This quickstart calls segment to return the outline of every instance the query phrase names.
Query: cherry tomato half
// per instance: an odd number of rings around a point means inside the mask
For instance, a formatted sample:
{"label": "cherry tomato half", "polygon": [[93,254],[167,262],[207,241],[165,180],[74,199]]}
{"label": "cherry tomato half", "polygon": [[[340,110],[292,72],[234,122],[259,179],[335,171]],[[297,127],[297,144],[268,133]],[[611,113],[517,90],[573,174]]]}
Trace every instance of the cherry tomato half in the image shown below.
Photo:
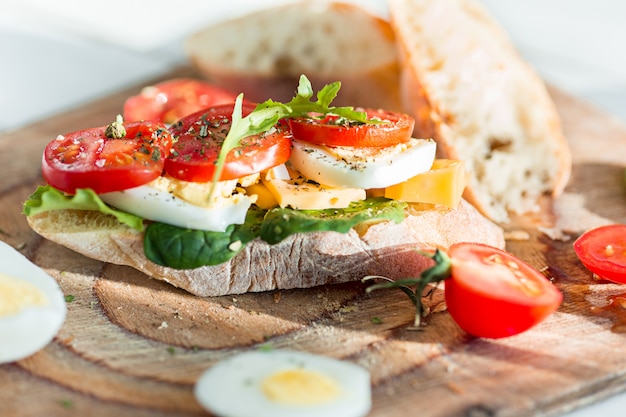
{"label": "cherry tomato half", "polygon": [[[171,131],[177,139],[168,158],[165,163],[165,172],[176,179],[194,182],[210,182],[213,178],[217,159],[223,142],[229,131],[234,105],[228,104],[214,107],[194,113],[181,119],[171,127]],[[234,149],[227,155],[220,180],[226,180],[233,179],[256,173],[284,163],[288,160],[291,154],[291,135],[285,125],[278,124],[275,129],[260,135],[250,136],[242,140],[239,146]],[[255,109],[255,105],[250,103],[243,103],[242,112],[244,117]]]}
{"label": "cherry tomato half", "polygon": [[125,120],[134,121],[144,120],[149,121],[155,121],[170,124],[187,115],[212,106],[228,103],[234,103],[236,95],[213,85],[198,80],[181,78],[170,80],[146,87],[137,95],[127,99],[124,105],[123,116]]}
{"label": "cherry tomato half", "polygon": [[560,291],[538,271],[509,253],[493,247],[474,243],[460,243],[450,246],[448,253],[452,261],[451,277],[445,281],[445,297],[449,313],[457,324],[468,333],[477,337],[496,338],[511,336],[522,332],[541,322],[559,307],[563,297]]}
{"label": "cherry tomato half", "polygon": [[78,188],[90,188],[97,193],[104,193],[132,188],[149,182],[161,175],[166,157],[169,153],[173,141],[171,134],[164,125],[158,123],[142,122],[123,123],[127,134],[122,138],[109,138],[105,133],[107,127],[94,128],[61,135],[47,145],[42,158],[42,175],[49,185],[73,195]]}
{"label": "cherry tomato half", "polygon": [[320,118],[296,118],[288,120],[294,138],[318,145],[335,146],[376,147],[385,147],[407,142],[411,139],[415,122],[414,118],[405,114],[373,109],[365,109],[369,119],[379,119],[385,123],[367,124],[358,124],[350,123],[334,115],[327,115]]}
{"label": "cherry tomato half", "polygon": [[587,269],[601,278],[620,283],[626,283],[626,224],[613,224],[595,228],[585,232],[574,242],[573,247],[575,252],[582,263]]}

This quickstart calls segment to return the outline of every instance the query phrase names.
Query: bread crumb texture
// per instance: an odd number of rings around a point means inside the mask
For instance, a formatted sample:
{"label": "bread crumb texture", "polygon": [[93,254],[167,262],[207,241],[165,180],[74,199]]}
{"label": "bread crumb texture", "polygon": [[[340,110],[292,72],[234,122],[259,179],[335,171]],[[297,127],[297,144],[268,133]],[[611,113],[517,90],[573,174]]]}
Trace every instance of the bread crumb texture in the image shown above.
{"label": "bread crumb texture", "polygon": [[500,222],[508,221],[508,212],[524,213],[538,210],[538,197],[544,193],[560,194],[567,181],[571,164],[568,146],[562,134],[559,117],[543,82],[528,64],[523,61],[502,28],[492,20],[486,9],[470,0],[390,0],[392,20],[405,61],[402,88],[414,91],[405,95],[408,99],[407,108],[412,108],[419,119],[417,124],[433,131],[440,145],[439,151],[444,156],[463,159],[470,174],[467,198],[489,217]]}
{"label": "bread crumb texture", "polygon": [[[354,5],[317,1],[307,1],[261,11],[206,28],[188,39],[187,48],[196,58],[209,66],[218,64],[233,71],[272,75],[281,74],[289,75],[302,73],[320,75],[350,73],[356,71],[363,71],[381,62],[393,62],[397,57],[392,42],[394,37],[390,27]],[[363,37],[364,28],[377,33]]]}

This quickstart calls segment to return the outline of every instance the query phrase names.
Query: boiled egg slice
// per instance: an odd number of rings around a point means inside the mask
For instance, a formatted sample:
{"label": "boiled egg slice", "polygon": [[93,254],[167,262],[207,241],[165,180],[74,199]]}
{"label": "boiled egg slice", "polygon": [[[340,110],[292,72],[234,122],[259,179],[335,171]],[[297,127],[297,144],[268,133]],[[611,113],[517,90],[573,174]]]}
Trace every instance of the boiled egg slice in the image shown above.
{"label": "boiled egg slice", "polygon": [[0,241],[0,363],[12,362],[29,356],[46,346],[55,336],[63,324],[66,314],[66,306],[65,299],[56,281],[48,274],[6,243]]}
{"label": "boiled egg slice", "polygon": [[436,144],[432,139],[412,139],[408,142],[389,147],[379,148],[333,147],[310,144],[306,142],[294,139],[291,157],[289,161],[292,167],[306,177],[314,181],[328,186],[360,188],[364,189],[383,188],[400,183],[418,174],[429,170],[435,158]]}
{"label": "boiled egg slice", "polygon": [[371,393],[369,373],[363,368],[354,364],[326,357],[301,352],[277,350],[270,351],[253,351],[233,356],[217,364],[204,373],[196,383],[194,393],[200,404],[209,411],[223,417],[328,417],[332,416],[351,417],[365,416],[371,408]]}
{"label": "boiled egg slice", "polygon": [[[182,186],[179,181],[163,177],[141,186],[117,192],[104,193],[100,195],[101,200],[112,206],[143,218],[180,227],[198,230],[222,232],[231,224],[242,224],[251,205],[256,197],[234,192],[238,181],[229,182],[225,184],[218,184],[218,189],[211,202],[207,201],[205,205],[200,205],[202,195],[208,196],[211,184],[201,184],[190,183]],[[176,194],[185,196],[196,204],[180,197]]]}

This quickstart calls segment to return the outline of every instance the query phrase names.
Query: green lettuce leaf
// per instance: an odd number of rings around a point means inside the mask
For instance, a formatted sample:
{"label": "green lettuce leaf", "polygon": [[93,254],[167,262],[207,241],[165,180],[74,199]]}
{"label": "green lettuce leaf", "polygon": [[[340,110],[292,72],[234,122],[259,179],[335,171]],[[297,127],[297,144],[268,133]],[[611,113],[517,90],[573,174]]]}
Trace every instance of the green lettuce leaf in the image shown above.
{"label": "green lettuce leaf", "polygon": [[112,208],[103,202],[96,193],[89,189],[78,189],[75,195],[68,195],[48,185],[40,186],[28,197],[23,206],[23,213],[27,216],[35,215],[46,211],[70,209],[99,211],[106,214],[116,217],[119,222],[139,231],[144,231],[143,219],[132,214]]}

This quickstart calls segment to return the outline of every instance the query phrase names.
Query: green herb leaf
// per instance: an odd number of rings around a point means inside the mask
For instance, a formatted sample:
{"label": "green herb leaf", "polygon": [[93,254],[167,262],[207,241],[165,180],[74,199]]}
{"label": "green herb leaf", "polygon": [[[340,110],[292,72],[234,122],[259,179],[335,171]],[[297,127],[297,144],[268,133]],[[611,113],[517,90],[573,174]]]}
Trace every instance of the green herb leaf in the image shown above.
{"label": "green herb leaf", "polygon": [[72,400],[68,399],[63,399],[59,400],[59,405],[64,408],[69,409],[73,408],[74,407],[74,403]]}
{"label": "green herb leaf", "polygon": [[144,236],[144,251],[147,258],[157,264],[178,269],[190,269],[208,265],[217,265],[228,261],[243,249],[246,244],[258,236],[264,213],[264,210],[251,208],[247,213],[246,222],[241,225],[230,225],[225,232],[219,232],[192,230],[161,223],[152,223],[146,228]]}
{"label": "green herb leaf", "polygon": [[[432,290],[425,293],[426,288],[432,283],[436,283],[444,280],[450,278],[452,264],[451,260],[447,254],[438,249],[432,254],[424,252],[420,252],[425,256],[429,257],[435,261],[435,265],[427,270],[423,271],[420,277],[395,280],[381,276],[367,276],[362,279],[363,283],[374,279],[383,279],[385,282],[373,285],[367,288],[368,293],[376,290],[392,288],[398,288],[406,294],[414,305],[416,309],[414,325],[418,328],[421,322],[421,317],[424,315],[425,309],[421,299],[425,296],[432,295]],[[410,287],[415,286],[414,290]]]}
{"label": "green herb leaf", "polygon": [[275,208],[268,212],[261,227],[261,239],[271,244],[277,243],[289,236],[296,233],[304,233],[322,231],[333,231],[345,233],[358,224],[371,221],[389,220],[398,223],[404,220],[406,203],[382,198],[373,198],[362,201],[350,203],[349,208],[317,210],[299,210],[288,208]]}
{"label": "green herb leaf", "polygon": [[143,219],[139,217],[113,208],[104,203],[95,192],[90,189],[78,189],[75,195],[68,195],[48,185],[44,186],[40,186],[29,196],[28,200],[24,202],[23,209],[23,213],[28,216],[35,215],[46,211],[70,209],[99,211],[105,214],[115,216],[119,222],[125,224],[134,229],[140,231],[144,230]]}
{"label": "green herb leaf", "polygon": [[341,83],[337,81],[326,85],[318,92],[316,101],[310,101],[313,96],[313,91],[311,83],[305,75],[301,75],[296,95],[290,102],[283,104],[270,99],[258,105],[256,109],[262,109],[276,107],[284,107],[290,111],[280,118],[290,117],[289,118],[305,117],[312,113],[328,114],[330,113],[338,115],[350,120],[365,123],[378,123],[378,121],[371,120],[367,118],[367,113],[363,111],[355,111],[353,107],[349,106],[339,107],[334,107],[330,105],[336,97],[341,86]]}

